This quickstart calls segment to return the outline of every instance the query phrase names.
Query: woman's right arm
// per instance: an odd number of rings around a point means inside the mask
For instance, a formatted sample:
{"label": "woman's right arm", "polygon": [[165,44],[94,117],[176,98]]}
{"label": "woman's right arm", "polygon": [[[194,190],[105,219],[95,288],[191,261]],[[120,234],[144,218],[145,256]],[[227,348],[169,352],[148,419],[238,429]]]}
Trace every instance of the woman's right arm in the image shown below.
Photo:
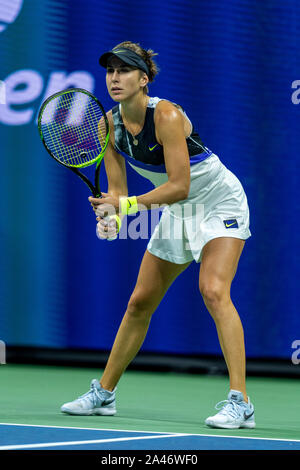
{"label": "woman's right arm", "polygon": [[[108,186],[107,193],[118,200],[120,196],[128,196],[127,177],[125,159],[114,150],[114,130],[112,114],[110,110],[107,114],[110,130],[110,137],[108,145],[103,158],[108,182]],[[99,222],[98,221],[97,232],[101,238],[108,238],[113,235],[106,232],[111,230],[108,226],[108,222],[103,217],[99,216],[99,209],[101,210],[105,209],[104,205],[99,206],[96,199],[90,198],[92,199],[91,204]],[[112,220],[109,224],[114,230],[116,226],[116,221]],[[123,216],[119,215],[122,220]]]}
{"label": "woman's right arm", "polygon": [[121,196],[127,196],[128,194],[127,180],[125,159],[119,154],[115,151],[114,146],[114,128],[112,115],[112,111],[109,111],[107,114],[110,130],[110,139],[104,157],[104,161],[106,173],[108,181],[108,188],[107,192],[114,197],[118,198]]}

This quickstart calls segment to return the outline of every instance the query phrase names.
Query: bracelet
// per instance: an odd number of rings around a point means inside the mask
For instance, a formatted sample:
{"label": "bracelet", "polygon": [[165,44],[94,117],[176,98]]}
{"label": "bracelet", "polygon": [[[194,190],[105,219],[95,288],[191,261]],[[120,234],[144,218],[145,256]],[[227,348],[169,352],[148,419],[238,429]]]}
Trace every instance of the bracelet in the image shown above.
{"label": "bracelet", "polygon": [[116,220],[117,224],[117,233],[119,233],[119,230],[120,232],[122,222],[120,217],[118,215],[114,214],[115,215],[109,216],[109,220],[113,219]]}
{"label": "bracelet", "polygon": [[120,197],[120,210],[121,214],[126,215],[134,214],[138,212],[137,196],[132,196],[130,197]]}

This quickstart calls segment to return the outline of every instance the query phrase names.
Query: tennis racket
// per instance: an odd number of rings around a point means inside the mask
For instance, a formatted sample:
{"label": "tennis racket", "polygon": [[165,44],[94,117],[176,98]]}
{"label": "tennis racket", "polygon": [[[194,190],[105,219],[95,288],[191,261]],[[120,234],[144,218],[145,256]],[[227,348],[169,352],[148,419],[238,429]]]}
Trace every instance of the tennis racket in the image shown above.
{"label": "tennis racket", "polygon": [[[38,127],[40,136],[45,147],[49,154],[59,163],[68,168],[78,175],[89,188],[94,197],[101,197],[99,181],[100,166],[109,140],[109,126],[106,114],[99,100],[89,92],[83,89],[77,88],[72,88],[58,92],[52,95],[45,100],[41,106],[38,116]],[[93,185],[89,178],[79,170],[92,165],[96,164],[94,184]]]}
{"label": "tennis racket", "polygon": [[[109,141],[109,123],[105,112],[99,100],[89,92],[83,89],[77,88],[70,88],[54,94],[47,98],[41,106],[38,116],[38,127],[40,136],[45,147],[48,152],[57,162],[73,171],[89,188],[95,198],[102,197],[99,180],[100,166]],[[96,164],[94,181],[94,185],[85,174],[80,171],[80,169]],[[116,239],[117,237],[106,239],[110,241]]]}

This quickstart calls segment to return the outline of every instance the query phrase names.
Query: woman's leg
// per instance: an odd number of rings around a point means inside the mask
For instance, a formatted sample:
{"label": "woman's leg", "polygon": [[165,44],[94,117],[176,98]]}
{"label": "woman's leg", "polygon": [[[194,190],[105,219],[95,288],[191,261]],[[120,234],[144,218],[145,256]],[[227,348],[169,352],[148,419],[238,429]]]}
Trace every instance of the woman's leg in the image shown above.
{"label": "woman's leg", "polygon": [[161,259],[146,251],[143,258],[135,288],[131,296],[124,316],[115,339],[106,367],[100,381],[101,386],[107,390],[112,391],[115,387],[124,371],[137,354],[144,341],[150,323],[151,317],[174,280],[181,273],[188,267],[190,263],[180,264],[175,264]]}
{"label": "woman's leg", "polygon": [[242,252],[245,242],[240,239],[228,237],[221,237],[212,240],[205,245],[203,252],[199,278],[199,286],[204,302],[216,325],[219,340],[228,369],[230,381],[230,388],[242,392],[245,400],[247,403],[246,381],[245,374],[246,365],[243,328],[237,311],[232,302],[230,294],[231,284],[236,272],[240,256]]}

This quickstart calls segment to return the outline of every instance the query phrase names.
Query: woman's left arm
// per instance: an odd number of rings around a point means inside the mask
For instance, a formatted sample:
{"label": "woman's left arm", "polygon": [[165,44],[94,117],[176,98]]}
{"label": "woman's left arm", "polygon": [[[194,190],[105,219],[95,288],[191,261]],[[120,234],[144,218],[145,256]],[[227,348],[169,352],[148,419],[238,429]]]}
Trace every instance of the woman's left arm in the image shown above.
{"label": "woman's left arm", "polygon": [[[159,143],[163,146],[165,164],[168,177],[167,182],[148,192],[135,197],[139,211],[150,209],[152,205],[169,205],[187,198],[189,193],[190,183],[190,167],[189,156],[184,129],[184,118],[181,112],[173,106],[170,102],[162,101],[159,105],[155,112],[155,124],[157,139]],[[119,212],[119,201],[114,195],[102,193],[102,199],[92,200],[97,205],[107,204],[113,206],[116,211]]]}
{"label": "woman's left arm", "polygon": [[147,193],[137,196],[137,204],[150,209],[152,204],[171,204],[187,198],[189,193],[190,183],[190,169],[189,156],[184,129],[184,118],[181,112],[173,106],[170,102],[162,101],[155,114],[155,124],[157,137],[159,142],[163,147],[165,164],[168,177],[168,181],[160,186]]}

